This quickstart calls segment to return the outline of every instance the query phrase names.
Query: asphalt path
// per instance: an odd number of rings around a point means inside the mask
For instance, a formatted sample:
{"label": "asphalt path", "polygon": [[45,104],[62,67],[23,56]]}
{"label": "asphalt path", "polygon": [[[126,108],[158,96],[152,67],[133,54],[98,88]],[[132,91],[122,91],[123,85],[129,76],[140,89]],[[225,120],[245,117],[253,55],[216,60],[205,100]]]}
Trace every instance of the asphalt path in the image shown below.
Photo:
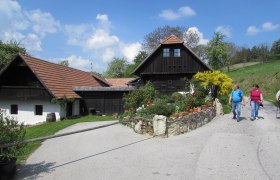
{"label": "asphalt path", "polygon": [[[121,125],[117,125],[78,134],[47,140],[27,159],[26,164],[21,167],[15,179],[78,180],[96,179],[105,180],[117,179],[124,180],[159,180],[170,179],[225,180],[280,180],[280,119],[276,119],[275,114],[276,108],[269,103],[264,103],[264,108],[260,108],[260,113],[261,119],[253,121],[249,120],[250,112],[250,106],[246,105],[242,110],[241,121],[237,122],[233,119],[231,114],[217,117],[210,123],[191,132],[178,136],[167,138],[155,138],[134,133],[131,129]],[[74,125],[59,132],[60,133],[68,132],[101,125],[112,122],[98,122],[94,123],[83,123]]]}

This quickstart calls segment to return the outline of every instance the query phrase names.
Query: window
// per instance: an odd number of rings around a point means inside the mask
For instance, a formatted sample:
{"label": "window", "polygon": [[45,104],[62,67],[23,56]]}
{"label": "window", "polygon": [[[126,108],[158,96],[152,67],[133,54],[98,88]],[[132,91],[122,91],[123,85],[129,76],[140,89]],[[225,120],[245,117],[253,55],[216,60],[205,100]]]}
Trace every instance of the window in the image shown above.
{"label": "window", "polygon": [[170,52],[169,48],[164,48],[163,51],[163,57],[170,57]]}
{"label": "window", "polygon": [[18,105],[13,105],[12,103],[11,108],[11,114],[18,114]]}
{"label": "window", "polygon": [[43,106],[41,105],[35,105],[35,115],[42,115],[43,113]]}
{"label": "window", "polygon": [[174,49],[174,57],[180,57],[181,56],[180,51],[180,49],[176,48],[178,49]]}

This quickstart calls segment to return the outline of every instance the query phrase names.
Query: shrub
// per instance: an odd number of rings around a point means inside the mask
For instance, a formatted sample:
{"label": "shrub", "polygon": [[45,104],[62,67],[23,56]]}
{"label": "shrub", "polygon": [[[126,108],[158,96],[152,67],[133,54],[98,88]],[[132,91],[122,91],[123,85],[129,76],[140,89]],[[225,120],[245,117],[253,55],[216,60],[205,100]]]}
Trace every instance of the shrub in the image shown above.
{"label": "shrub", "polygon": [[[5,113],[6,112],[0,109],[0,143],[3,144],[22,141],[24,140],[25,133],[25,129],[24,128],[23,123],[19,123],[19,122],[10,117],[4,117]],[[3,148],[0,148],[0,160],[3,160],[16,158],[23,153],[23,149],[24,145],[19,145],[15,146]]]}
{"label": "shrub", "polygon": [[163,100],[159,99],[156,99],[153,104],[147,107],[146,108],[139,111],[138,114],[143,116],[152,115],[163,115],[168,117],[174,113],[175,112],[175,108],[174,104],[167,103]]}
{"label": "shrub", "polygon": [[202,86],[209,89],[212,92],[214,92],[215,86],[218,87],[218,93],[221,95],[225,95],[229,94],[232,89],[232,85],[233,81],[230,77],[225,74],[220,72],[221,71],[206,71],[204,72],[198,72],[198,73],[194,75],[194,78],[200,81]]}
{"label": "shrub", "polygon": [[152,83],[148,81],[144,87],[137,89],[125,95],[124,96],[125,108],[126,110],[130,110],[135,111],[139,106],[146,105],[148,101],[149,100],[153,100],[157,94],[157,92],[154,87]]}
{"label": "shrub", "polygon": [[178,101],[184,98],[185,97],[181,94],[177,92],[175,92],[171,95],[171,99],[174,101]]}

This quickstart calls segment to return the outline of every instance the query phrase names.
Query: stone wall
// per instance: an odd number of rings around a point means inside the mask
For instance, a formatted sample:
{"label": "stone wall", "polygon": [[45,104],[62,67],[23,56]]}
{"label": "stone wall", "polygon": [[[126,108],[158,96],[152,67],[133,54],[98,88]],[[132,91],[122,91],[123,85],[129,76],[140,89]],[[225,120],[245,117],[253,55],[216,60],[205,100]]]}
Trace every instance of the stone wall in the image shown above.
{"label": "stone wall", "polygon": [[166,133],[167,137],[173,136],[176,135],[183,134],[190,131],[202,126],[206,124],[212,120],[216,115],[216,109],[212,107],[197,113],[192,113],[186,116],[184,116],[180,118],[167,121],[167,131]]}
{"label": "stone wall", "polygon": [[[174,119],[170,118],[162,122],[165,122],[164,127],[166,130],[164,134],[160,135],[161,136],[166,137],[170,137],[176,135],[183,134],[202,126],[206,124],[212,120],[216,115],[216,108],[212,107],[209,108],[200,112],[194,113],[178,118]],[[160,127],[153,127],[153,124],[159,124],[154,122],[163,116],[157,116],[153,117],[147,118],[141,117],[134,117],[130,118],[126,117],[121,121],[121,123],[134,129],[135,132],[141,134],[146,134],[152,136],[158,136],[155,132],[154,134],[154,129],[162,128]],[[158,123],[161,125],[162,127],[162,123]]]}

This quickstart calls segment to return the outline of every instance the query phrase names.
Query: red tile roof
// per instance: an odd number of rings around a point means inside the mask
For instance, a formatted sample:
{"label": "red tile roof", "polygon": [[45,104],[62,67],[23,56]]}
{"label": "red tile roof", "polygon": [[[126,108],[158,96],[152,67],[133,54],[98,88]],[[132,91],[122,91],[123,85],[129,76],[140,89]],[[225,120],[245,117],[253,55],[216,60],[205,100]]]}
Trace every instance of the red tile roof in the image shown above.
{"label": "red tile roof", "polygon": [[161,42],[161,44],[176,44],[183,43],[183,41],[178,37],[174,35],[172,35],[168,37]]}
{"label": "red tile roof", "polygon": [[128,82],[136,78],[106,78],[107,82],[109,82],[112,86],[110,87],[127,87]]}
{"label": "red tile roof", "polygon": [[100,85],[94,78],[90,73],[79,70],[61,65],[52,63],[47,61],[36,58],[30,56],[22,55],[20,54],[21,59],[26,62],[31,69],[41,82],[52,95],[57,98],[61,98],[65,96],[68,98],[82,98],[77,94],[73,90],[75,86],[89,86],[100,87]]}

